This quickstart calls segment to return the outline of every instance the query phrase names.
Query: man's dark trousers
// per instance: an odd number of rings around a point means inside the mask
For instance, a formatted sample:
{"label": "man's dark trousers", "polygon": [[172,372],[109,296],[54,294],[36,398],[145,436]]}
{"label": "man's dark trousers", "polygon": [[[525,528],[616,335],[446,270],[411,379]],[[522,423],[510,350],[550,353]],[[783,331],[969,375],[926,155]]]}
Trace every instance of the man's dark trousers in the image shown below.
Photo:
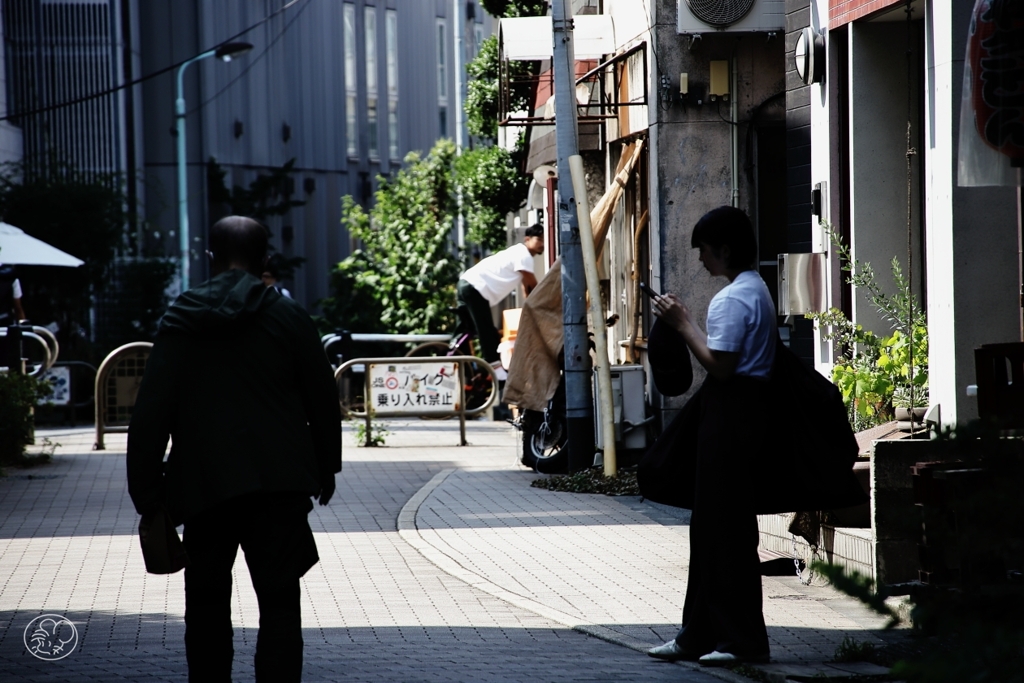
{"label": "man's dark trousers", "polygon": [[247,495],[225,501],[187,521],[184,526],[183,541],[191,563],[185,571],[185,641],[190,683],[230,682],[233,655],[231,613],[232,570],[238,547],[242,547],[259,604],[260,617],[255,659],[255,675],[258,682],[298,682],[301,678],[303,642],[301,632],[300,594],[299,578],[318,560],[315,543],[307,519],[312,503],[307,495],[287,493],[262,493]]}
{"label": "man's dark trousers", "polygon": [[460,279],[457,284],[457,299],[459,304],[466,306],[477,330],[481,357],[492,363],[498,360],[500,355],[497,349],[500,342],[500,335],[493,323],[491,312],[491,305],[479,292],[474,286],[464,280]]}

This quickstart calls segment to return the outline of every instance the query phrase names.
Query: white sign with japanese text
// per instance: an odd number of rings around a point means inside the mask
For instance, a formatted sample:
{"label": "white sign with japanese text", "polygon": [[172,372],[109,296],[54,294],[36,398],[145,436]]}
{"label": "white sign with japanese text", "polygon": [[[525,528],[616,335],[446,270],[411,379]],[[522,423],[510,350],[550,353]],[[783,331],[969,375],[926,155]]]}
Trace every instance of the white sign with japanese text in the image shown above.
{"label": "white sign with japanese text", "polygon": [[416,414],[438,412],[447,414],[459,409],[458,362],[417,363],[396,361],[387,363],[372,363],[367,366],[369,375],[371,408],[372,412],[405,413]]}

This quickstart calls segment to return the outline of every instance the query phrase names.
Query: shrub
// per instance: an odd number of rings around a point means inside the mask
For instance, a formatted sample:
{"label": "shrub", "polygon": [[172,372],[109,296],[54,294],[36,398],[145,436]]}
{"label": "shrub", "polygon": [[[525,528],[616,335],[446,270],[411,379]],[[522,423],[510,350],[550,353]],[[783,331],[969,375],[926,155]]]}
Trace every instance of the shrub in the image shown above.
{"label": "shrub", "polygon": [[15,373],[0,373],[0,466],[24,464],[25,446],[31,441],[33,428],[33,410],[36,404],[50,394],[51,388],[48,384],[29,376]]}

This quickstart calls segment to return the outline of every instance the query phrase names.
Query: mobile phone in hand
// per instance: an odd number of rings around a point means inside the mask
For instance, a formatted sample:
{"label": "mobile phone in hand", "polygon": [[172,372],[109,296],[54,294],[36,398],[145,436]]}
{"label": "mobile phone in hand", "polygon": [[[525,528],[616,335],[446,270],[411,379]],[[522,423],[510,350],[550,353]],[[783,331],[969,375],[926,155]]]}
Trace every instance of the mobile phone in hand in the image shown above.
{"label": "mobile phone in hand", "polygon": [[644,282],[640,282],[640,288],[643,293],[652,298],[662,296],[650,287]]}

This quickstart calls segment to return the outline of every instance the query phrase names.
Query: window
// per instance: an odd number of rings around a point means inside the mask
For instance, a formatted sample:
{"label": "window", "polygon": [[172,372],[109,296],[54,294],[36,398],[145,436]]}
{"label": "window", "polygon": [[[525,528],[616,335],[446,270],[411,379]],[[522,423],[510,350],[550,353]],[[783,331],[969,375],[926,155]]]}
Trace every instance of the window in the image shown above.
{"label": "window", "polygon": [[378,130],[378,86],[377,71],[378,67],[377,52],[377,40],[376,7],[367,7],[364,9],[365,55],[367,94],[367,112],[369,147],[369,155],[375,158],[379,156]]}
{"label": "window", "polygon": [[437,22],[437,74],[438,80],[437,84],[439,117],[439,134],[442,138],[448,135],[447,116],[447,79],[446,36],[446,26],[444,20],[440,19]]}
{"label": "window", "polygon": [[344,65],[346,100],[345,110],[346,122],[346,137],[347,155],[352,156],[358,155],[357,103],[357,77],[355,7],[351,4],[345,4],[343,14]]}
{"label": "window", "polygon": [[437,87],[439,99],[447,97],[446,48],[446,37],[445,22],[442,20],[438,20],[437,29],[437,52],[438,78]]}
{"label": "window", "polygon": [[389,158],[394,159],[399,159],[398,119],[398,79],[397,10],[386,10],[386,63],[388,106],[388,138]]}

